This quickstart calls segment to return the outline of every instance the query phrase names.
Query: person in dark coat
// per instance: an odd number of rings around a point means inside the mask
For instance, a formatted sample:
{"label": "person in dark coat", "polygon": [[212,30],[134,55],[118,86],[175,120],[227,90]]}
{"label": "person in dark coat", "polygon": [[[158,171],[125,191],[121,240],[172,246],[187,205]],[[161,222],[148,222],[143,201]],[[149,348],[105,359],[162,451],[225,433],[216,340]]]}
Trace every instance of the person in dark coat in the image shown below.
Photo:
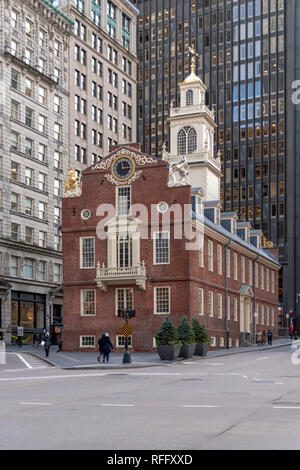
{"label": "person in dark coat", "polygon": [[49,355],[50,348],[51,344],[51,341],[49,332],[45,331],[47,332],[45,333],[43,338],[45,351],[46,355],[47,358]]}
{"label": "person in dark coat", "polygon": [[100,358],[101,354],[103,354],[103,358],[102,362],[104,363],[106,358],[106,362],[109,362],[109,355],[113,346],[109,337],[109,335],[108,333],[104,333],[101,338],[98,342],[99,346],[100,355],[98,358],[98,362],[100,362]]}
{"label": "person in dark coat", "polygon": [[271,330],[268,330],[267,336],[268,340],[268,345],[272,345],[272,342],[273,334]]}
{"label": "person in dark coat", "polygon": [[100,337],[98,341],[99,351],[99,357],[98,355],[97,359],[99,363],[101,361],[101,357],[103,353],[102,347],[104,338],[105,338],[105,334],[102,334],[101,339]]}

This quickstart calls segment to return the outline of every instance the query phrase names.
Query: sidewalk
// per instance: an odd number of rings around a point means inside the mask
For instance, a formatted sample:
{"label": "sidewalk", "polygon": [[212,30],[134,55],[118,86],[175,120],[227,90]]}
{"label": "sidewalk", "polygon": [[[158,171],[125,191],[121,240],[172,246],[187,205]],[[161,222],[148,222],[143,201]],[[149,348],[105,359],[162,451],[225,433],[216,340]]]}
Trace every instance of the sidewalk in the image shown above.
{"label": "sidewalk", "polygon": [[[45,357],[45,352],[44,348],[40,346],[36,348],[30,345],[25,345],[20,349],[16,346],[7,346],[7,352],[21,352],[31,354],[38,357],[53,366],[63,369],[69,369],[73,370],[80,369],[116,369],[139,368],[146,367],[165,366],[175,363],[168,361],[161,361],[157,353],[141,353],[135,352],[131,353],[131,357],[132,363],[128,364],[122,364],[123,352],[112,352],[110,355],[110,362],[104,364],[97,361],[98,352],[63,352],[57,353],[57,346],[51,346],[48,358]],[[202,357],[194,356],[188,361],[199,361],[206,359],[256,351],[262,351],[269,350],[280,347],[289,346],[293,343],[289,338],[285,338],[273,341],[273,346],[260,346],[242,347],[212,351],[208,351],[207,355]],[[178,361],[183,361],[188,359],[178,359]]]}

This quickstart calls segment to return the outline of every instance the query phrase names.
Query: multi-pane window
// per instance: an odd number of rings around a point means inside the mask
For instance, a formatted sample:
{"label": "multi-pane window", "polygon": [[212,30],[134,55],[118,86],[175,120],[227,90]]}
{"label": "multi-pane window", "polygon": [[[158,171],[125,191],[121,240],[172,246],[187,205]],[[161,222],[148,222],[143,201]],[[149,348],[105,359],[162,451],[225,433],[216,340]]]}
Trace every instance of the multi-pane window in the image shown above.
{"label": "multi-pane window", "polygon": [[12,179],[16,181],[20,180],[19,179],[20,173],[20,166],[17,162],[11,161],[11,179]]}
{"label": "multi-pane window", "polygon": [[[124,336],[118,335],[116,337],[116,346],[117,348],[121,348],[125,347],[126,343],[126,338]],[[128,336],[130,337],[127,337],[127,343],[129,348],[132,347],[132,336]]]}
{"label": "multi-pane window", "polygon": [[57,96],[59,95],[54,95],[54,111],[57,113],[61,113],[62,105],[62,101],[61,97]]}
{"label": "multi-pane window", "polygon": [[40,201],[39,204],[39,218],[45,220],[46,218],[46,203]]}
{"label": "multi-pane window", "polygon": [[11,100],[11,118],[17,120],[19,120],[20,108],[20,103],[17,102],[13,100]]}
{"label": "multi-pane window", "polygon": [[38,279],[41,281],[45,281],[46,279],[46,262],[44,261],[39,261],[38,268]]}
{"label": "multi-pane window", "polygon": [[204,315],[204,290],[203,288],[199,288],[199,315]]}
{"label": "multi-pane window", "polygon": [[34,203],[33,199],[29,198],[30,197],[25,197],[25,214],[31,216],[35,215],[34,214]]}
{"label": "multi-pane window", "polygon": [[95,346],[95,336],[85,336],[81,335],[80,338],[80,347],[85,348],[94,348]]}
{"label": "multi-pane window", "polygon": [[245,257],[241,256],[241,282],[244,283],[245,283]]}
{"label": "multi-pane window", "polygon": [[274,293],[275,293],[275,278],[274,271],[271,271],[271,292]]}
{"label": "multi-pane window", "polygon": [[101,0],[94,0],[92,3],[92,10],[91,15],[94,23],[98,26],[102,25],[101,24]]}
{"label": "multi-pane window", "polygon": [[233,266],[234,276],[234,280],[237,280],[238,278],[238,267],[237,265],[238,257],[237,253],[234,252],[233,261],[234,261]]}
{"label": "multi-pane window", "polygon": [[41,30],[39,30],[39,43],[40,47],[45,48],[46,48],[47,42],[47,33],[45,31]]}
{"label": "multi-pane window", "polygon": [[55,263],[54,266],[54,281],[56,284],[60,284],[61,282],[62,266],[61,264]]}
{"label": "multi-pane window", "polygon": [[234,298],[233,307],[233,319],[234,321],[238,321],[238,302],[237,298]]}
{"label": "multi-pane window", "polygon": [[45,134],[46,132],[46,128],[47,118],[45,116],[41,115],[39,115],[39,124],[38,129],[40,132]]}
{"label": "multi-pane window", "polygon": [[41,86],[39,86],[39,103],[45,105],[46,105],[47,101],[47,89]]}
{"label": "multi-pane window", "polygon": [[264,270],[264,266],[261,266],[261,289],[264,289],[265,287],[264,272],[265,268]]}
{"label": "multi-pane window", "polygon": [[11,239],[14,241],[18,241],[19,239],[20,228],[19,224],[13,223],[11,223]]}
{"label": "multi-pane window", "polygon": [[230,278],[231,276],[231,252],[229,248],[227,250],[227,277]]}
{"label": "multi-pane window", "polygon": [[33,279],[33,260],[28,258],[24,258],[23,271],[23,277],[29,279]]}
{"label": "multi-pane window", "polygon": [[130,267],[132,266],[133,247],[132,242],[132,237],[129,235],[117,235],[116,245],[117,251],[117,265],[119,268]]}
{"label": "multi-pane window", "polygon": [[214,292],[210,291],[208,293],[208,313],[210,317],[213,317],[213,293]]}
{"label": "multi-pane window", "polygon": [[11,193],[11,210],[14,211],[19,211],[20,209],[20,198],[19,194],[13,193]]}
{"label": "multi-pane window", "polygon": [[11,148],[18,151],[19,149],[20,136],[17,132],[13,131],[11,131]]}
{"label": "multi-pane window", "polygon": [[157,314],[169,314],[170,312],[170,287],[155,287],[154,290],[154,304],[155,308],[154,313]]}
{"label": "multi-pane window", "polygon": [[54,222],[55,224],[59,224],[61,219],[61,208],[56,206],[54,208]]}
{"label": "multi-pane window", "polygon": [[116,7],[112,2],[108,1],[107,2],[107,31],[111,38],[116,39]]}
{"label": "multi-pane window", "polygon": [[54,235],[54,249],[57,251],[61,251],[61,236],[57,234],[58,235]]}
{"label": "multi-pane window", "polygon": [[231,301],[230,296],[227,296],[227,307],[226,305],[227,311],[227,317],[229,321],[231,318]]}
{"label": "multi-pane window", "polygon": [[122,16],[122,39],[123,47],[127,50],[129,50],[130,46],[130,24],[131,22],[129,17],[123,13]]}
{"label": "multi-pane window", "polygon": [[80,311],[81,316],[95,316],[96,314],[96,291],[94,290],[81,290],[80,293],[80,301],[81,307]]}
{"label": "multi-pane window", "polygon": [[62,193],[61,187],[62,189],[61,181],[55,178],[54,181],[54,195],[60,197]]}
{"label": "multi-pane window", "polygon": [[266,269],[266,289],[268,293],[270,289],[270,270],[268,269]]}
{"label": "multi-pane window", "polygon": [[33,81],[28,78],[25,78],[25,92],[26,96],[31,97],[33,97]]}
{"label": "multi-pane window", "polygon": [[86,268],[93,268],[95,263],[95,241],[94,237],[85,237],[80,239],[81,263],[80,264],[81,269]]}
{"label": "multi-pane window", "polygon": [[59,168],[60,170],[61,166],[61,152],[57,151],[54,151],[54,166],[55,168]]}
{"label": "multi-pane window", "polygon": [[203,268],[204,266],[204,239],[202,236],[200,240],[199,257],[199,267]]}
{"label": "multi-pane window", "polygon": [[47,233],[43,231],[39,231],[39,246],[43,248],[47,247],[46,246],[46,243]]}
{"label": "multi-pane window", "polygon": [[25,242],[29,244],[33,244],[34,238],[34,231],[32,227],[27,227],[26,225],[25,230]]}
{"label": "multi-pane window", "polygon": [[30,168],[25,168],[25,184],[29,186],[32,186],[33,184],[33,170]]}
{"label": "multi-pane window", "polygon": [[34,144],[32,139],[26,138],[25,141],[25,152],[26,156],[31,157],[33,157],[33,152]]}
{"label": "multi-pane window", "polygon": [[193,92],[192,90],[188,90],[186,93],[186,106],[192,106],[193,104]]}
{"label": "multi-pane window", "polygon": [[191,154],[197,150],[197,135],[195,129],[187,126],[186,127],[180,130],[177,137],[178,153],[180,155],[182,155]]}
{"label": "multi-pane window", "polygon": [[43,163],[46,159],[46,153],[47,147],[43,144],[39,143],[39,151],[38,153],[39,161],[43,161]]}
{"label": "multi-pane window", "polygon": [[117,213],[119,216],[122,215],[129,215],[130,213],[131,199],[131,188],[129,187],[118,187],[117,190]]}
{"label": "multi-pane window", "polygon": [[54,123],[54,139],[61,142],[62,140],[62,126],[60,124],[56,123]]}
{"label": "multi-pane window", "polygon": [[154,233],[154,263],[157,264],[166,264],[170,263],[170,233],[168,232],[156,232],[158,233]]}
{"label": "multi-pane window", "polygon": [[218,274],[222,275],[222,247],[221,245],[217,245],[217,264]]}
{"label": "multi-pane window", "polygon": [[127,309],[133,309],[134,303],[134,290],[131,288],[120,288],[116,289],[116,310],[115,315],[117,315],[118,311],[118,310]]}
{"label": "multi-pane window", "polygon": [[18,72],[13,69],[11,71],[11,87],[14,89],[18,89],[19,87],[19,79],[20,75],[19,72]]}
{"label": "multi-pane window", "polygon": [[213,271],[213,242],[212,240],[208,240],[208,269],[209,271]]}
{"label": "multi-pane window", "polygon": [[253,283],[253,275],[252,260],[250,260],[248,261],[249,271],[249,285],[251,286]]}
{"label": "multi-pane window", "polygon": [[19,258],[15,256],[11,256],[10,261],[10,275],[13,277],[18,277],[19,267]]}
{"label": "multi-pane window", "polygon": [[222,294],[218,294],[217,299],[217,306],[218,318],[222,318]]}

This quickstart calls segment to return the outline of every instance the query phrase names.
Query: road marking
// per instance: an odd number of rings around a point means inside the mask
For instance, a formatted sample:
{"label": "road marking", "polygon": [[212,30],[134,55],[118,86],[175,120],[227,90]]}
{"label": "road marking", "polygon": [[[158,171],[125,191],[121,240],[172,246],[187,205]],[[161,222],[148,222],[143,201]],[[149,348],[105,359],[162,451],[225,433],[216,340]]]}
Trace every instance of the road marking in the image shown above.
{"label": "road marking", "polygon": [[31,369],[33,368],[20,354],[16,353],[15,353],[27,367]]}
{"label": "road marking", "polygon": [[300,406],[273,406],[274,409],[299,409],[300,411]]}
{"label": "road marking", "polygon": [[222,406],[212,405],[183,405],[184,408],[219,408]]}
{"label": "road marking", "polygon": [[262,379],[254,378],[254,381],[261,382],[262,382]]}
{"label": "road marking", "polygon": [[101,406],[116,407],[133,407],[136,405],[130,404],[101,404]]}
{"label": "road marking", "polygon": [[284,385],[284,383],[278,382],[274,382],[275,384],[280,385]]}
{"label": "road marking", "polygon": [[67,359],[71,361],[73,361],[78,363],[82,362],[80,360],[72,358],[61,353],[58,353],[60,357],[66,358]]}
{"label": "road marking", "polygon": [[20,405],[44,405],[46,406],[53,405],[53,403],[45,403],[29,402],[20,402]]}
{"label": "road marking", "polygon": [[264,359],[269,359],[269,357],[260,357],[262,358],[258,358],[257,361],[266,360]]}
{"label": "road marking", "polygon": [[248,376],[244,375],[241,376],[244,378],[248,378]]}
{"label": "road marking", "polygon": [[184,362],[186,361],[182,362],[182,364],[189,365],[208,365],[219,366],[224,365],[224,363],[220,363],[204,362],[200,361],[194,362]]}

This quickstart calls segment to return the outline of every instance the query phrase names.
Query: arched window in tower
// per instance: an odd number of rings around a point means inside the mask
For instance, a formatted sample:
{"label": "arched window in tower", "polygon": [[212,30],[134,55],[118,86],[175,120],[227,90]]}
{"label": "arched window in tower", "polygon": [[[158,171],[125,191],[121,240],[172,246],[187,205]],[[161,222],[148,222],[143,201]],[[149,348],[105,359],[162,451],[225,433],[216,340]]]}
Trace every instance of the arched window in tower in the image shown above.
{"label": "arched window in tower", "polygon": [[197,135],[195,129],[191,127],[187,126],[185,127],[179,131],[177,138],[177,151],[178,155],[183,155],[190,154],[196,151],[197,149]]}
{"label": "arched window in tower", "polygon": [[193,104],[193,92],[192,90],[188,90],[186,93],[186,106],[192,106]]}

